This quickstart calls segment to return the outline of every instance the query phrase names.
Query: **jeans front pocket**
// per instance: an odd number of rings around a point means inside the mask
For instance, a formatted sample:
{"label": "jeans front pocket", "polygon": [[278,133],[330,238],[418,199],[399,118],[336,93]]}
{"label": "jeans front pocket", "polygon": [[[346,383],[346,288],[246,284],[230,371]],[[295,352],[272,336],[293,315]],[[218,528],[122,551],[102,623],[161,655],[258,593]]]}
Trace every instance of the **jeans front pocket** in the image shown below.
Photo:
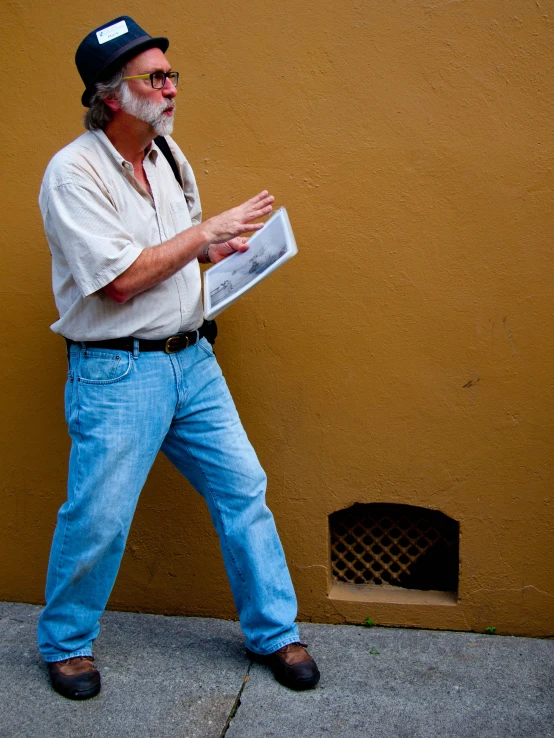
{"label": "jeans front pocket", "polygon": [[214,356],[215,354],[213,347],[213,345],[209,343],[207,339],[204,337],[199,340],[197,344],[199,348],[203,350],[204,352],[210,356]]}
{"label": "jeans front pocket", "polygon": [[114,350],[88,348],[81,353],[78,369],[78,381],[82,383],[99,385],[115,383],[124,379],[129,373],[131,369],[133,360],[130,352]]}

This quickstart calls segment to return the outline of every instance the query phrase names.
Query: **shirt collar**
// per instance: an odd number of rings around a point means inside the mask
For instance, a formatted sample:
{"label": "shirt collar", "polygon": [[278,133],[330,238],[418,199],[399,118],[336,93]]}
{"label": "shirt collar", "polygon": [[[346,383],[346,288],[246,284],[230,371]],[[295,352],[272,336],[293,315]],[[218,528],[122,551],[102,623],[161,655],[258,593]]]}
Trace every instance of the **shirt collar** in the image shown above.
{"label": "shirt collar", "polygon": [[157,160],[159,152],[158,148],[154,144],[153,140],[145,150],[145,154],[155,165]]}
{"label": "shirt collar", "polygon": [[[132,164],[124,159],[120,153],[113,145],[103,130],[97,129],[91,132],[106,150],[117,166],[127,170],[132,169]],[[156,146],[151,142],[145,151],[145,156],[151,160],[154,165],[156,162],[159,152]]]}

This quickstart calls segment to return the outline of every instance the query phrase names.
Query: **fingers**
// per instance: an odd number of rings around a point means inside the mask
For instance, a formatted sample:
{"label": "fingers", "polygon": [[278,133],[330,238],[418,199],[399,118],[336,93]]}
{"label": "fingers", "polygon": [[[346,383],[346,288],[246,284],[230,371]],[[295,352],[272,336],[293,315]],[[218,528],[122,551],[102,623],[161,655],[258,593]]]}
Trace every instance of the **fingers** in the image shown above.
{"label": "fingers", "polygon": [[245,219],[250,220],[256,220],[261,217],[268,215],[273,209],[271,205],[265,207],[245,214]]}
{"label": "fingers", "polygon": [[272,204],[275,198],[268,194],[268,190],[263,190],[252,198],[244,203],[209,220],[210,236],[211,243],[221,243],[245,233],[258,231],[264,227],[264,222],[255,222],[271,213],[273,209]]}
{"label": "fingers", "polygon": [[250,220],[255,220],[266,215],[272,211],[272,204],[275,198],[265,190],[260,193],[243,204],[245,208],[245,215]]}
{"label": "fingers", "polygon": [[245,252],[249,247],[248,243],[248,239],[241,237],[232,238],[228,243],[234,251]]}
{"label": "fingers", "polygon": [[274,197],[269,194],[267,190],[263,190],[263,191],[259,193],[249,200],[248,202],[254,204],[258,204],[265,199],[268,203],[274,201]]}
{"label": "fingers", "polygon": [[[275,198],[266,191],[265,190],[260,193],[243,204],[248,209],[252,208],[254,212],[258,212],[264,215],[271,211],[273,202]],[[260,215],[256,215],[251,218],[253,219],[256,217],[260,217]]]}

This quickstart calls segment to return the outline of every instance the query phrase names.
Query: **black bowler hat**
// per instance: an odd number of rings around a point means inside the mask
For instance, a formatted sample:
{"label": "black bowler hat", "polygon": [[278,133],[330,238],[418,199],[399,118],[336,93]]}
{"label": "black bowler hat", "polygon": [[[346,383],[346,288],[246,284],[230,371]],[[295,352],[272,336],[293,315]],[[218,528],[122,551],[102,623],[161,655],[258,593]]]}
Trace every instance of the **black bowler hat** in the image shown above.
{"label": "black bowler hat", "polygon": [[121,16],[101,26],[88,34],[79,45],[75,57],[75,62],[86,89],[82,96],[82,104],[87,107],[96,90],[95,84],[108,78],[129,59],[146,50],[155,47],[160,48],[164,54],[169,45],[169,40],[164,37],[152,37],[147,33],[131,18],[127,16]]}

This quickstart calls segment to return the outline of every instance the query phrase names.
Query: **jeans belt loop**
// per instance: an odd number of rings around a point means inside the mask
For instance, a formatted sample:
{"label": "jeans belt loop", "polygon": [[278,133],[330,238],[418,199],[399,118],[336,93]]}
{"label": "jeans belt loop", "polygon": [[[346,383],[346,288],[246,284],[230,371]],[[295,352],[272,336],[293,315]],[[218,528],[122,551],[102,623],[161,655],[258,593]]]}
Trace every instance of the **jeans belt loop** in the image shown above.
{"label": "jeans belt loop", "polygon": [[139,353],[139,339],[134,338],[133,343],[133,357],[135,360],[138,359]]}

